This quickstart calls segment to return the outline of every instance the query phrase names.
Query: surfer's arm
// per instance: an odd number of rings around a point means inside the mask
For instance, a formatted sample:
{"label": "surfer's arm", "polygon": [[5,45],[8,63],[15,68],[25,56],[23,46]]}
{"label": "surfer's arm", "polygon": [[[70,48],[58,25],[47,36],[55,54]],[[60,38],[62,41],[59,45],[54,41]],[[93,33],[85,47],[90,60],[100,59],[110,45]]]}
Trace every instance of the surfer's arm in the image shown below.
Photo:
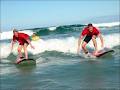
{"label": "surfer's arm", "polygon": [[11,51],[12,51],[15,41],[12,40],[11,43]]}
{"label": "surfer's arm", "polygon": [[77,53],[79,53],[81,42],[83,38],[83,36],[81,34],[78,40],[78,44]]}
{"label": "surfer's arm", "polygon": [[97,35],[99,36],[101,43],[101,47],[104,47],[104,43],[103,38],[101,34]]}
{"label": "surfer's arm", "polygon": [[12,51],[14,44],[16,41],[17,40],[15,36],[13,36],[13,39],[11,41],[11,51]]}
{"label": "surfer's arm", "polygon": [[31,43],[30,39],[26,39],[26,40],[29,44],[31,47],[31,48],[35,49],[33,45]]}

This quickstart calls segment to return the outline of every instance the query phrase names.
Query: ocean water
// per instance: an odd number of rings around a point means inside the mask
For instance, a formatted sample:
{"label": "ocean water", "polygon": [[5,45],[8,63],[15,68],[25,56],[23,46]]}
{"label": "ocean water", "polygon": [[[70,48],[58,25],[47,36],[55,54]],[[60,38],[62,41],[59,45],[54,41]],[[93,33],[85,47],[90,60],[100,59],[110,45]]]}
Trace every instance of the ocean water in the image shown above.
{"label": "ocean water", "polygon": [[[85,25],[67,25],[54,27],[38,28],[23,30],[20,32],[24,32],[30,35],[35,32],[38,36],[39,35],[41,39],[37,41],[32,41],[32,43],[35,47],[35,49],[32,49],[28,46],[29,57],[35,59],[36,61],[36,65],[29,66],[31,65],[21,66],[19,67],[13,63],[15,62],[17,55],[17,44],[15,45],[13,50],[11,54],[10,51],[10,41],[12,37],[12,31],[4,32],[1,33],[0,46],[1,50],[0,59],[1,57],[0,64],[0,85],[1,90],[120,90],[120,79],[119,81],[120,75],[120,39],[119,41],[120,35],[120,26],[118,25],[114,25],[114,23],[108,24],[104,23],[106,24],[94,24],[99,27],[101,32],[102,32],[105,44],[105,47],[109,48],[114,50],[116,52],[109,54],[105,55],[99,58],[91,58],[85,57],[80,51],[80,55],[76,55],[77,44],[78,38],[82,30]],[[91,41],[90,44],[87,46],[89,50],[93,50],[94,49]],[[99,50],[100,48],[100,40],[98,39],[97,38]]]}

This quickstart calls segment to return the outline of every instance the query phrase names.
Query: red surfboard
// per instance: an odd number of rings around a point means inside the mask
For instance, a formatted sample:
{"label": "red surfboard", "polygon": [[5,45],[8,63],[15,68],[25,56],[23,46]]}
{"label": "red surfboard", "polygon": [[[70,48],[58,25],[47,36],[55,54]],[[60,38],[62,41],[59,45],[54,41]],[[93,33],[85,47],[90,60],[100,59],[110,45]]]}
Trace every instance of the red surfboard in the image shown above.
{"label": "red surfboard", "polygon": [[98,54],[93,56],[100,57],[106,54],[114,52],[115,51],[107,48],[103,48],[105,49],[98,51]]}

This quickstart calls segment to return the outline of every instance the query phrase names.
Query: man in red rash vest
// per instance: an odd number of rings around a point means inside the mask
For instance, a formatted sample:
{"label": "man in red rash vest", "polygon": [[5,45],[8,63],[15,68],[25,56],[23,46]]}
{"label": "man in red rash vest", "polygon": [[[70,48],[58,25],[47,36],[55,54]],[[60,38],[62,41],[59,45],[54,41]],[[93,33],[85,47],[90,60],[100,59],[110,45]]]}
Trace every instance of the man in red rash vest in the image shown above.
{"label": "man in red rash vest", "polygon": [[99,30],[96,28],[90,23],[91,24],[86,25],[88,26],[84,28],[79,38],[78,43],[77,53],[79,53],[80,49],[80,45],[83,38],[84,37],[85,37],[82,43],[82,48],[85,54],[88,54],[88,50],[87,50],[86,46],[91,39],[92,39],[93,44],[95,48],[94,55],[97,55],[97,50],[98,50],[97,46],[96,37],[99,37],[101,41],[101,47],[105,46],[104,45],[103,42],[103,38]]}
{"label": "man in red rash vest", "polygon": [[11,49],[13,49],[13,46],[16,41],[18,41],[19,44],[18,49],[18,56],[17,63],[22,57],[22,51],[21,53],[22,48],[23,48],[25,56],[25,59],[28,59],[28,55],[27,46],[30,45],[32,49],[33,48],[34,50],[34,47],[31,43],[29,35],[26,35],[28,34],[18,32],[15,28],[13,31],[13,38],[11,42],[12,46]]}

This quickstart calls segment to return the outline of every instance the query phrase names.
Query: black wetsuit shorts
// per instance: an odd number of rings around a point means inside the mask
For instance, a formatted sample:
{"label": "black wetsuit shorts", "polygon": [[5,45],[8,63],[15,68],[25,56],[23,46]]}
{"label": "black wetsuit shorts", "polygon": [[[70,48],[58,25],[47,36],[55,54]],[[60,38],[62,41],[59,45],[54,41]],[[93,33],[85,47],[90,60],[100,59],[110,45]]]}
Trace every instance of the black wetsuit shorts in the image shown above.
{"label": "black wetsuit shorts", "polygon": [[87,44],[92,38],[92,36],[86,36],[83,41],[85,41]]}

